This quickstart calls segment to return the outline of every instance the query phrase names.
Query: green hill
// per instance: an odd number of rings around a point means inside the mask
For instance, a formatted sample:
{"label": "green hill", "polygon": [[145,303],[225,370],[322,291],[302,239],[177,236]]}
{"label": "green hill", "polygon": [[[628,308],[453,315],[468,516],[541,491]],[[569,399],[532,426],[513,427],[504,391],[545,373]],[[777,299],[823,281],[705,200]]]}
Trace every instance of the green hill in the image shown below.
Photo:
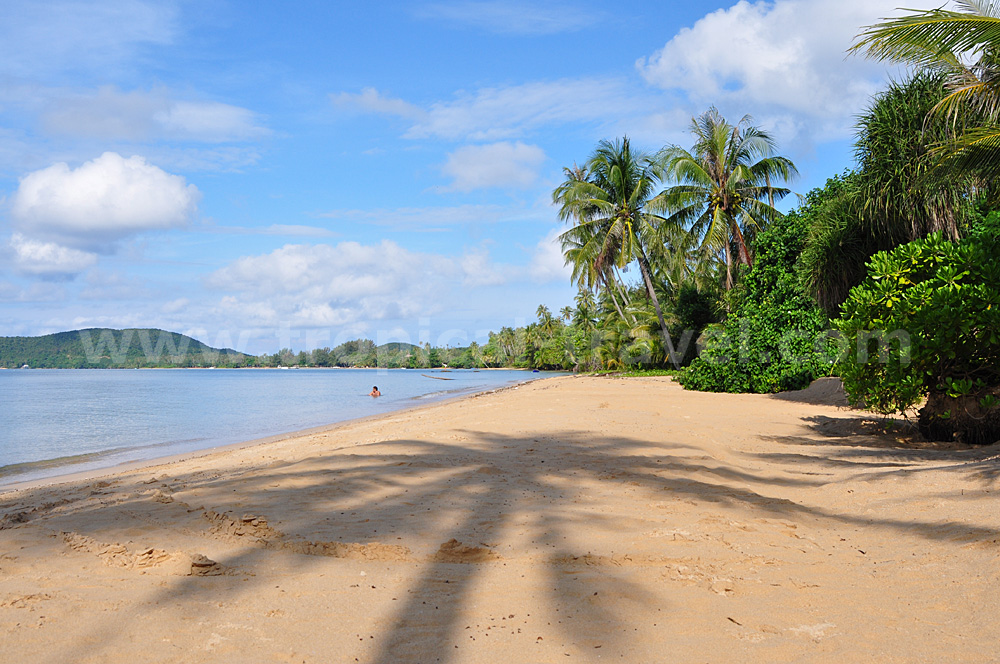
{"label": "green hill", "polygon": [[26,365],[32,368],[114,368],[244,366],[255,359],[235,350],[212,348],[193,338],[180,334],[157,329],[132,329],[116,330],[104,328],[91,328],[36,337],[0,337],[0,367],[17,368]]}

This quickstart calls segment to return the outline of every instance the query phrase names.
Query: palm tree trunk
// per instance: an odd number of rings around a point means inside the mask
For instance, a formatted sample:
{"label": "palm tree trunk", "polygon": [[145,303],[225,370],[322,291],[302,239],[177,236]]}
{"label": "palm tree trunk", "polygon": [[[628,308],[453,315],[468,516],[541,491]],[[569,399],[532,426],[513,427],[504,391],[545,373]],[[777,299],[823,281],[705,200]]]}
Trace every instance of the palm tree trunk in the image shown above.
{"label": "palm tree trunk", "polygon": [[725,244],[726,281],[726,289],[727,291],[731,290],[733,286],[732,271],[732,264],[730,244],[727,240]]}
{"label": "palm tree trunk", "polygon": [[669,358],[675,369],[680,368],[679,358],[677,356],[671,338],[664,320],[659,302],[654,289],[647,260],[645,255],[640,246],[638,259],[641,274],[642,274],[647,292],[651,299],[661,328],[662,335],[667,347]]}
{"label": "palm tree trunk", "polygon": [[623,281],[615,268],[613,271],[613,281],[618,293],[621,298],[623,308],[627,308],[627,306],[630,302],[630,299],[624,287]]}
{"label": "palm tree trunk", "polygon": [[749,249],[746,245],[745,239],[737,223],[734,219],[733,224],[734,235],[740,252],[740,258],[747,267],[752,267],[752,260]]}
{"label": "palm tree trunk", "polygon": [[[605,277],[601,277],[608,289],[615,309],[622,320],[628,322],[628,319],[623,311],[623,309],[620,305],[615,294],[618,288],[618,284],[613,278],[610,283]],[[631,324],[635,325],[635,320],[632,318]]]}

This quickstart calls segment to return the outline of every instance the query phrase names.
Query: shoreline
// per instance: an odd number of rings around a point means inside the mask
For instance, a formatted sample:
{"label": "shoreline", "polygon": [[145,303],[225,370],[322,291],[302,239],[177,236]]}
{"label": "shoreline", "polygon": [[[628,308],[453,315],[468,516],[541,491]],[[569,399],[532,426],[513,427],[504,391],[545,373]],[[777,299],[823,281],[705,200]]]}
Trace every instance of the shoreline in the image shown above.
{"label": "shoreline", "polygon": [[[62,473],[49,477],[9,482],[0,477],[0,501],[9,493],[78,482],[102,479],[120,474],[130,473],[186,461],[287,440],[335,431],[343,427],[391,417],[395,415],[428,408],[449,403],[514,389],[534,380],[510,385],[441,398],[386,412],[351,418],[313,427],[191,451],[123,462],[99,468]],[[537,380],[549,380],[566,376],[561,375]]]}
{"label": "shoreline", "polygon": [[1000,481],[1000,445],[974,449],[924,445],[878,431],[867,413],[764,396],[687,392],[668,378],[567,377],[524,384],[341,424],[324,430],[89,479],[0,494],[0,628],[8,660],[116,664],[135,662],[295,661],[316,664],[334,659],[372,664],[437,660],[460,664],[506,661],[655,662],[703,662],[708,651],[719,661],[902,662],[931,661],[982,662],[995,640],[1000,514],[995,507]]}

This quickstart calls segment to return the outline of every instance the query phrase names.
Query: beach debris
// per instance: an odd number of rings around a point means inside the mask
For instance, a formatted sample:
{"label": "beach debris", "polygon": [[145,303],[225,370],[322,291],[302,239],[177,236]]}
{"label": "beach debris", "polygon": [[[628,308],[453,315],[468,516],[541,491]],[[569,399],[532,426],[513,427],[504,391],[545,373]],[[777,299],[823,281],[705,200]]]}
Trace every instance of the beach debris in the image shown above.
{"label": "beach debris", "polygon": [[152,494],[153,500],[159,503],[168,504],[174,502],[174,498],[169,494],[164,492],[163,490],[157,489]]}
{"label": "beach debris", "polygon": [[46,516],[57,508],[72,502],[70,499],[64,498],[46,503],[29,508],[3,514],[0,518],[0,530],[3,530],[15,527],[25,523],[39,516]]}
{"label": "beach debris", "polygon": [[212,533],[220,534],[235,538],[248,538],[262,544],[282,539],[284,535],[268,525],[267,519],[251,514],[245,514],[239,518],[234,518],[226,514],[216,512],[212,510],[206,510],[202,515],[212,523]]}
{"label": "beach debris", "polygon": [[30,511],[19,511],[16,512],[5,514],[0,518],[0,530],[3,530],[14,527],[18,525],[26,523],[30,520],[31,516]]}
{"label": "beach debris", "polygon": [[22,609],[29,608],[40,602],[53,599],[51,595],[44,593],[32,593],[23,595],[9,595],[4,599],[0,600],[0,608],[9,608]]}
{"label": "beach debris", "polygon": [[148,546],[138,547],[120,543],[104,543],[88,536],[73,532],[62,532],[63,538],[66,544],[74,550],[95,555],[107,566],[143,572],[155,572],[179,576],[215,576],[224,574],[226,570],[218,563],[199,553],[175,552],[174,553]]}
{"label": "beach debris", "polygon": [[437,553],[433,555],[433,560],[437,562],[462,563],[482,563],[500,559],[499,556],[489,548],[464,545],[456,539],[452,538],[441,545]]}

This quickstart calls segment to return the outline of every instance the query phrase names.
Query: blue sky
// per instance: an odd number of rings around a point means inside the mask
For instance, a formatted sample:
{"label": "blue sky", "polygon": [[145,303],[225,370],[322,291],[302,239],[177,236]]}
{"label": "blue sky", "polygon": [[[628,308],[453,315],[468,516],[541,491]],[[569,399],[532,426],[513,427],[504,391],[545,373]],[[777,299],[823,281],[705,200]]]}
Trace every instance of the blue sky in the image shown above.
{"label": "blue sky", "polygon": [[488,1],[243,3],[220,1],[12,1],[6,2],[0,44],[0,335],[33,335],[85,327],[157,327],[187,333],[204,341],[255,353],[333,345],[353,337],[462,345],[500,327],[532,321],[538,303],[561,309],[575,295],[554,239],[561,229],[550,195],[565,166],[585,160],[599,139],[626,136],[650,152],[672,142],[689,148],[689,119],[714,104],[733,122],[746,113],[772,133],[803,174],[792,188],[802,194],[852,164],[851,135],[855,117],[894,71],[844,54],[859,27],[896,13],[897,0],[617,3]]}

